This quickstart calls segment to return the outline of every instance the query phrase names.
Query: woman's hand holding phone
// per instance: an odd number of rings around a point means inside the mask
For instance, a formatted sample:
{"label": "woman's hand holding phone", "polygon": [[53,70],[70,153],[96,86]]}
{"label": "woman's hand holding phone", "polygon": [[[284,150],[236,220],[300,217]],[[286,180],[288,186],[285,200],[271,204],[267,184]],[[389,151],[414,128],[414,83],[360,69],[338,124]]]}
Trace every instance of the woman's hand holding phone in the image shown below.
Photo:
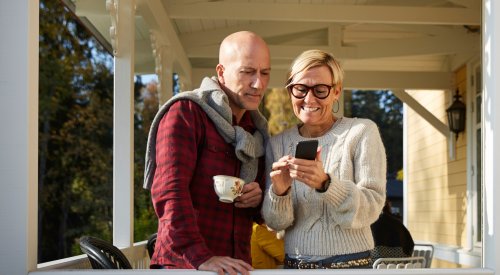
{"label": "woman's hand holding phone", "polygon": [[324,171],[321,159],[321,148],[318,149],[318,140],[310,140],[306,141],[298,142],[295,152],[295,158],[288,155],[284,156],[272,164],[272,171],[270,174],[271,180],[273,184],[272,189],[275,194],[280,196],[286,194],[290,188],[293,179],[298,180],[311,187],[317,189],[321,189],[323,183],[328,179],[328,175]]}
{"label": "woman's hand holding phone", "polygon": [[[300,142],[297,146],[296,157],[289,160],[289,169],[290,177],[300,181],[314,189],[323,189],[323,183],[328,180],[329,176],[324,172],[324,170],[321,159],[321,146],[318,149],[317,142],[306,141],[310,143],[304,145],[300,145]],[[315,150],[312,152],[310,151]]]}

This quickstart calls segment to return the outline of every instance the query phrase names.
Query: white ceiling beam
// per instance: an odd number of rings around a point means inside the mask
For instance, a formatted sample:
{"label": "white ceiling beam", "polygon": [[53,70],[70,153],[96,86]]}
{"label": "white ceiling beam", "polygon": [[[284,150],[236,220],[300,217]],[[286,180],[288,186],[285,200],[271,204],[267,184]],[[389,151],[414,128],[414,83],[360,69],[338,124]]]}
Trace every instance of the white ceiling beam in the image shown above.
{"label": "white ceiling beam", "polygon": [[[434,37],[429,37],[409,38],[394,40],[390,40],[372,41],[360,43],[350,46],[340,46],[340,41],[336,41],[341,34],[338,28],[329,31],[329,37],[336,36],[336,38],[330,39],[332,46],[316,46],[315,48],[324,50],[328,52],[332,52],[338,57],[344,59],[363,59],[382,58],[411,56],[434,55],[454,54],[476,50],[480,42],[478,35],[470,34],[465,34],[457,36],[449,35]],[[281,45],[270,45],[271,55],[273,59],[292,59],[305,50],[311,49],[311,46]],[[217,58],[219,44],[214,44],[210,46],[200,46],[195,43],[187,43],[185,49],[189,58]]]}
{"label": "white ceiling beam", "polygon": [[[269,45],[270,53],[272,59],[293,59],[301,53],[306,50],[310,50],[312,46],[297,46],[291,45],[287,46],[275,45]],[[219,49],[219,45],[206,46],[202,46],[198,47],[197,45],[192,46],[186,45],[186,51],[189,58],[217,58]],[[329,52],[331,51],[331,48],[327,46],[318,46],[314,48],[323,50]]]}
{"label": "white ceiling beam", "polygon": [[151,30],[157,30],[167,42],[172,50],[176,61],[174,63],[179,65],[181,71],[175,70],[180,74],[189,82],[191,82],[192,68],[189,60],[182,44],[181,43],[166,11],[160,0],[140,0],[138,2],[139,12],[149,26]]}
{"label": "white ceiling beam", "polygon": [[347,70],[345,74],[345,80],[344,89],[388,89],[392,90],[399,89],[413,89],[438,90],[449,89],[452,87],[454,74],[447,72],[413,72],[391,71],[351,71]]}
{"label": "white ceiling beam", "polygon": [[419,34],[432,36],[449,35],[454,34],[459,35],[464,33],[465,29],[463,26],[457,28],[457,26],[443,25],[419,25],[415,24],[411,25],[405,24],[400,24],[398,25],[391,25],[391,27],[396,28],[401,31],[404,32]]}
{"label": "white ceiling beam", "polygon": [[363,59],[376,58],[399,57],[408,56],[437,55],[458,54],[456,53],[475,51],[480,43],[480,39],[479,35],[465,33],[460,35],[449,34],[440,36],[397,39],[373,41],[358,43],[352,46],[341,47],[337,54],[344,58],[359,58]]}
{"label": "white ceiling beam", "polygon": [[362,71],[391,71],[414,72],[442,72],[449,71],[449,62],[447,61],[447,57],[439,56],[420,56],[418,57],[386,58],[382,59],[340,59],[341,62],[345,70]]}
{"label": "white ceiling beam", "polygon": [[187,4],[174,4],[167,7],[170,16],[174,19],[205,19],[248,20],[281,21],[304,22],[344,22],[367,23],[411,24],[442,25],[481,25],[481,16],[477,9],[472,9],[452,7],[424,7],[388,6],[342,5],[289,4],[244,2],[238,3],[226,2],[203,2]]}
{"label": "white ceiling beam", "polygon": [[[344,85],[344,89],[356,89],[371,90],[386,89],[390,90],[403,89],[432,90],[443,90],[450,89],[453,82],[453,74],[448,72],[413,72],[387,71],[383,72],[379,71],[352,71],[348,70],[344,72],[346,76]],[[272,68],[271,77],[268,88],[283,88],[287,73],[287,69],[276,69]],[[215,68],[193,68],[193,84],[196,88],[205,76],[211,76],[215,74]]]}
{"label": "white ceiling beam", "polygon": [[302,32],[313,31],[326,28],[332,24],[328,23],[306,22],[259,22],[257,23],[233,26],[229,27],[190,33],[181,35],[179,37],[183,45],[195,45],[199,46],[206,45],[219,45],[221,42],[227,35],[237,31],[246,30],[257,33],[265,39],[277,36],[293,34]]}

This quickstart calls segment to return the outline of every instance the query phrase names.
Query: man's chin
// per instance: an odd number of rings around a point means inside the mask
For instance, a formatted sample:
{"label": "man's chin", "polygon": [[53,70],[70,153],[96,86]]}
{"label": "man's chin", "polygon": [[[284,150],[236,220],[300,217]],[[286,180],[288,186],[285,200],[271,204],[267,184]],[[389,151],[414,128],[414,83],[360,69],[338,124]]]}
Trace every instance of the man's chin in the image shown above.
{"label": "man's chin", "polygon": [[260,104],[260,103],[258,104],[246,104],[245,109],[249,111],[256,110],[259,108]]}
{"label": "man's chin", "polygon": [[243,102],[241,102],[245,110],[257,110],[259,108],[261,101],[262,100],[247,100]]}

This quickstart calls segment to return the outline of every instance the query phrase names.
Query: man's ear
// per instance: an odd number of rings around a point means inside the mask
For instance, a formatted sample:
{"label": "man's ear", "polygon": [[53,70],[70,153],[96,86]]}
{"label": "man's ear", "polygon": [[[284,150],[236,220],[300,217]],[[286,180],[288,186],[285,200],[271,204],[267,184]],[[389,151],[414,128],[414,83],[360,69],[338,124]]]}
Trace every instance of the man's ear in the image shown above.
{"label": "man's ear", "polygon": [[218,78],[219,83],[224,84],[225,84],[224,79],[224,75],[223,77],[224,71],[224,66],[222,64],[218,64],[216,67],[217,78]]}

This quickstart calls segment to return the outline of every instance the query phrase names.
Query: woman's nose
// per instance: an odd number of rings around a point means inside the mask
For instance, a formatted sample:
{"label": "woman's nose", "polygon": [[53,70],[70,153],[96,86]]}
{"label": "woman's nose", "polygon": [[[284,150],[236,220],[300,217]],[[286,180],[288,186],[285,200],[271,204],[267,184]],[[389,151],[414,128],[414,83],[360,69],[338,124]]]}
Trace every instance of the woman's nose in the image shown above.
{"label": "woman's nose", "polygon": [[315,100],[315,98],[314,93],[312,88],[310,88],[307,93],[305,97],[304,96],[304,101],[306,102],[310,102]]}

